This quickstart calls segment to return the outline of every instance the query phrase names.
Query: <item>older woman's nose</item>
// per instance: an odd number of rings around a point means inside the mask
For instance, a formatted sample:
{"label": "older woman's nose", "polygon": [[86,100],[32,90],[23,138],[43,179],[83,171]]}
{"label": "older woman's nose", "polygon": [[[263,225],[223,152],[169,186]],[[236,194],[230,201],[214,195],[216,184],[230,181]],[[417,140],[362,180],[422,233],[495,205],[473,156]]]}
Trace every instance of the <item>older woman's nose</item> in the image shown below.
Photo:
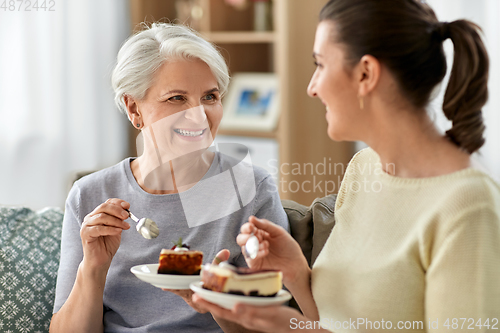
{"label": "older woman's nose", "polygon": [[185,110],[185,118],[190,120],[195,123],[201,123],[205,122],[207,118],[206,115],[204,108],[202,105]]}

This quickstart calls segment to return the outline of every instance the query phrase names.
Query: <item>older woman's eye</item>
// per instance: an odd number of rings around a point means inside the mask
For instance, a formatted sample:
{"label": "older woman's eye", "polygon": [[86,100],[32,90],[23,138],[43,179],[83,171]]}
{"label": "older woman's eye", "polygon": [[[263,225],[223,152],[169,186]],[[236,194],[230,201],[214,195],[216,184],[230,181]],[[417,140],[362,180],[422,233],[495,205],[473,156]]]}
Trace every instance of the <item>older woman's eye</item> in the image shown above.
{"label": "older woman's eye", "polygon": [[168,99],[170,101],[183,101],[185,100],[184,96],[180,95],[175,95],[177,96],[173,96]]}
{"label": "older woman's eye", "polygon": [[215,101],[217,100],[217,96],[214,94],[209,94],[205,96],[204,99],[208,101]]}

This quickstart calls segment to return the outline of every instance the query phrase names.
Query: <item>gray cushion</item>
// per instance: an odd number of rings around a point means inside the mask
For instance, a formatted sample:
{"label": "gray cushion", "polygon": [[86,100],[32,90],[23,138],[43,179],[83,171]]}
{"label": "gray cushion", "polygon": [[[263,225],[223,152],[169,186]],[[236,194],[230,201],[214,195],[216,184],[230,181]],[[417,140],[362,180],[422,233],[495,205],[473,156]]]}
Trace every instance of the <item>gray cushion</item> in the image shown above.
{"label": "gray cushion", "polygon": [[63,214],[61,210],[56,208],[47,208],[37,212],[31,210],[27,208],[16,208],[0,207],[0,332],[48,332],[54,301],[56,279],[60,255],[60,243]]}
{"label": "gray cushion", "polygon": [[291,235],[299,244],[310,266],[312,266],[330,234],[335,223],[334,211],[337,194],[333,194],[325,197],[315,199],[312,204],[308,207],[289,200],[282,200],[282,204],[289,219]]}

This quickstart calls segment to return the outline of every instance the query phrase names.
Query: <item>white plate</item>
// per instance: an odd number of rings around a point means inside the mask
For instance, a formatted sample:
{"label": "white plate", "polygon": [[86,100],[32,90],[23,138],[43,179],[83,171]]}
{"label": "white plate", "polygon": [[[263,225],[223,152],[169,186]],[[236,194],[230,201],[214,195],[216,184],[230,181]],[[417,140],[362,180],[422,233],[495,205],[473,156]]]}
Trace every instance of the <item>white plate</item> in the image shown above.
{"label": "white plate", "polygon": [[203,283],[200,281],[191,283],[190,286],[191,290],[200,295],[205,300],[230,310],[236,303],[242,303],[259,306],[279,305],[291,299],[291,294],[287,291],[283,289],[278,292],[274,297],[266,297],[246,296],[229,294],[211,291],[203,288]]}
{"label": "white plate", "polygon": [[189,289],[190,283],[200,281],[201,279],[200,275],[183,275],[161,274],[157,273],[159,264],[148,264],[144,265],[138,265],[131,268],[130,271],[138,278],[142,280],[151,284],[156,287],[166,289]]}

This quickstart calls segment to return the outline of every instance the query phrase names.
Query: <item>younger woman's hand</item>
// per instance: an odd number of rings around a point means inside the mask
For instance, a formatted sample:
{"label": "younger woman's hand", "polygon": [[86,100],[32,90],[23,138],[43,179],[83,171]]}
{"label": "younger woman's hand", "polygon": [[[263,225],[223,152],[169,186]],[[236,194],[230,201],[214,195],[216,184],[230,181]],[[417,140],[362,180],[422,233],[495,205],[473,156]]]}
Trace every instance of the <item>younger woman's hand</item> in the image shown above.
{"label": "younger woman's hand", "polygon": [[259,307],[238,303],[230,310],[222,308],[205,300],[200,295],[196,294],[193,297],[194,303],[201,308],[211,312],[213,316],[219,318],[236,323],[250,330],[254,330],[260,332],[278,333],[283,332],[295,332],[292,328],[294,323],[303,322],[308,320],[295,309],[285,306],[275,306]]}
{"label": "younger woman's hand", "polygon": [[242,248],[242,252],[244,253],[243,247],[252,233],[258,238],[260,244],[258,253],[255,259],[245,257],[247,263],[250,268],[258,270],[269,269],[282,271],[284,284],[292,283],[296,278],[297,274],[303,274],[302,270],[306,270],[309,268],[306,260],[299,245],[287,231],[280,226],[273,223],[265,219],[261,219],[251,216],[248,223],[242,225],[240,233],[237,237],[237,242]]}
{"label": "younger woman's hand", "polygon": [[85,216],[80,232],[83,248],[85,266],[94,269],[99,269],[107,271],[115,254],[119,247],[121,240],[121,231],[130,229],[130,225],[123,221],[130,216],[126,210],[130,207],[129,203],[123,200],[114,198],[108,200],[95,208],[92,212]]}

